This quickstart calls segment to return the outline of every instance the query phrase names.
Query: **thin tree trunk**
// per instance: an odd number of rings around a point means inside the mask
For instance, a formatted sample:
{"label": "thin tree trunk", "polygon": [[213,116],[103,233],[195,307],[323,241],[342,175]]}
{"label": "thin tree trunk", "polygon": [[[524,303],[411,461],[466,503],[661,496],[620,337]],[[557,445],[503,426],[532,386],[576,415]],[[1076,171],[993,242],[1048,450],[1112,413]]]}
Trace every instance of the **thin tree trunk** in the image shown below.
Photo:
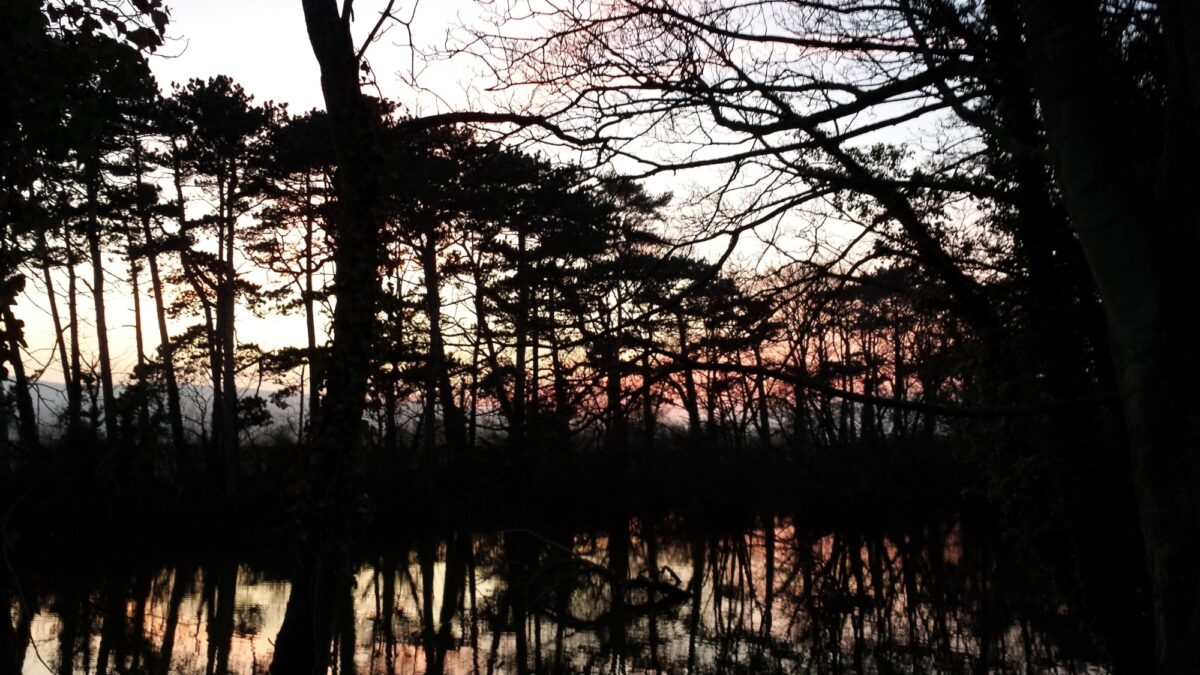
{"label": "thin tree trunk", "polygon": [[[208,445],[209,465],[213,480],[223,481],[226,475],[223,439],[225,430],[222,419],[224,393],[222,385],[222,362],[221,347],[214,318],[212,304],[204,294],[204,287],[193,271],[189,269],[189,264],[185,262],[184,266],[190,282],[201,303],[203,312],[212,392],[211,428],[212,434]],[[187,255],[181,252],[181,256]]]}
{"label": "thin tree trunk", "polygon": [[[688,434],[689,444],[698,442],[701,432],[701,421],[696,383],[692,367],[688,365],[683,371],[684,389],[684,405],[688,418]],[[681,313],[677,315],[677,326],[680,352],[686,362],[690,362],[690,348],[687,321],[686,317]]]}
{"label": "thin tree trunk", "polygon": [[[61,365],[64,382],[67,387],[68,398],[72,395],[73,389],[70,385],[71,375],[70,361],[68,355],[67,339],[58,308],[57,295],[53,285],[49,257],[49,251],[44,229],[39,234],[42,257],[41,269],[57,344],[57,349]],[[70,408],[70,401],[67,406]]]}
{"label": "thin tree trunk", "polygon": [[[138,188],[137,211],[149,271],[155,308],[156,325],[159,333],[159,349],[167,395],[167,411],[172,443],[177,454],[176,461],[177,469],[181,463],[185,445],[181,407],[174,363],[174,352],[167,327],[162,282],[158,266],[157,252],[154,247],[154,238],[151,225],[152,214],[141,194],[144,179],[141,141],[135,138],[134,142],[136,171],[135,184]],[[142,339],[140,324],[140,300],[137,315],[139,323],[138,340]],[[184,218],[181,199],[181,209],[178,217]],[[139,344],[139,357],[143,352],[143,347]],[[186,227],[181,219],[180,228]]]}
{"label": "thin tree trunk", "polygon": [[465,445],[465,430],[463,416],[455,401],[450,383],[441,324],[440,274],[437,265],[436,239],[433,233],[426,233],[421,252],[425,290],[425,310],[429,326],[429,341],[430,383],[431,393],[435,392],[441,406],[448,451],[451,458],[457,456]]}
{"label": "thin tree trunk", "polygon": [[[138,432],[148,439],[149,427],[149,393],[146,389],[146,383],[145,379],[146,369],[145,347],[142,332],[141,298],[139,284],[139,266],[134,258],[132,250],[129,254],[130,276],[130,289],[133,299],[136,363],[135,372],[138,382],[143,385],[138,397]],[[131,236],[128,241],[131,250],[133,243]]]}
{"label": "thin tree trunk", "polygon": [[69,431],[77,432],[83,430],[82,417],[83,398],[82,383],[82,372],[79,327],[78,302],[78,285],[76,271],[77,259],[70,234],[65,232],[64,235],[67,252],[68,288],[68,312],[70,343],[70,371],[64,375],[67,379],[68,405],[67,417]]}
{"label": "thin tree trunk", "polygon": [[627,435],[626,420],[622,403],[622,376],[623,372],[618,339],[615,335],[608,338],[609,342],[604,349],[604,362],[607,427],[605,437],[606,448],[609,452],[623,454],[627,447]]}
{"label": "thin tree trunk", "polygon": [[656,431],[656,416],[653,401],[651,382],[652,378],[651,362],[649,353],[644,353],[641,359],[641,374],[642,380],[641,393],[643,433],[643,440],[644,450],[649,451],[653,450]]}
{"label": "thin tree trunk", "polygon": [[398,450],[398,430],[396,421],[397,411],[397,382],[399,363],[393,362],[389,371],[380,375],[380,381],[382,386],[384,398],[384,439],[383,444],[389,458],[395,458]]}
{"label": "thin tree trunk", "polygon": [[[473,261],[472,270],[473,280],[475,287],[473,298],[477,329],[486,349],[485,355],[488,367],[494,374],[498,374],[501,369],[499,364],[498,351],[488,323],[488,314],[483,295],[484,283],[479,261]],[[501,413],[511,420],[512,414],[512,404],[508,393],[503,385],[502,378],[492,376],[493,386],[493,394],[498,402]]]}
{"label": "thin tree trunk", "polygon": [[306,326],[306,344],[308,352],[309,372],[308,392],[309,422],[311,426],[319,417],[321,376],[318,366],[314,278],[315,272],[314,230],[314,219],[311,212],[311,188],[307,175],[305,179],[306,193],[310,202],[306,211],[304,245],[304,302]]}
{"label": "thin tree trunk", "polygon": [[480,355],[482,336],[478,328],[478,318],[474,344],[472,350],[469,390],[470,398],[470,407],[467,422],[467,444],[466,449],[469,454],[473,454],[476,447],[478,424],[478,403],[479,381]]}
{"label": "thin tree trunk", "polygon": [[[180,261],[186,277],[201,305],[205,322],[205,332],[209,362],[209,368],[212,385],[211,438],[205,443],[207,454],[207,467],[213,480],[223,480],[226,474],[221,450],[223,446],[223,426],[220,421],[223,408],[223,396],[220,345],[214,321],[212,303],[209,299],[199,273],[190,263],[187,250],[178,250]],[[186,204],[182,184],[181,152],[173,141],[172,146],[173,180],[176,199],[176,217],[182,230],[187,229]]]}
{"label": "thin tree trunk", "polygon": [[158,264],[157,254],[153,249],[149,213],[143,213],[141,225],[145,244],[149,250],[147,257],[155,309],[155,316],[159,339],[159,350],[167,392],[168,421],[171,431],[172,443],[177,453],[183,453],[185,449],[185,442],[179,391],[174,362],[174,346],[167,327],[163,285]]}
{"label": "thin tree trunk", "polygon": [[110,444],[117,441],[119,431],[108,336],[104,293],[105,283],[98,212],[99,174],[98,160],[91,158],[86,169],[87,193],[87,236],[93,271],[93,282],[92,291],[95,313],[96,334],[104,410],[104,418],[106,437]]}
{"label": "thin tree trunk", "polygon": [[237,418],[236,353],[235,320],[236,285],[236,270],[234,261],[236,222],[233,212],[233,206],[238,182],[235,171],[228,181],[220,180],[221,197],[220,214],[223,220],[224,246],[222,253],[223,274],[218,288],[217,327],[220,336],[222,357],[221,370],[222,391],[221,414],[222,435],[221,451],[224,456],[226,493],[231,495],[235,492],[240,470],[238,451],[239,434]]}
{"label": "thin tree trunk", "polygon": [[765,384],[765,377],[761,371],[763,367],[762,350],[761,345],[756,345],[754,351],[755,365],[760,371],[755,377],[754,385],[755,389],[755,398],[757,399],[758,429],[761,444],[764,449],[770,450],[772,446],[772,435],[770,421],[769,408]]}
{"label": "thin tree trunk", "polygon": [[549,313],[548,324],[551,328],[549,333],[550,349],[550,363],[552,382],[552,391],[554,399],[554,421],[557,434],[556,440],[560,441],[569,437],[571,412],[572,407],[569,394],[569,385],[561,356],[561,345],[556,329],[556,315],[553,309]]}
{"label": "thin tree trunk", "polygon": [[527,264],[525,259],[526,251],[526,235],[523,229],[517,229],[517,306],[514,318],[514,338],[515,348],[514,371],[514,390],[512,400],[512,416],[509,435],[518,447],[525,439],[526,424],[527,380],[527,370],[528,324],[530,304],[529,297]]}

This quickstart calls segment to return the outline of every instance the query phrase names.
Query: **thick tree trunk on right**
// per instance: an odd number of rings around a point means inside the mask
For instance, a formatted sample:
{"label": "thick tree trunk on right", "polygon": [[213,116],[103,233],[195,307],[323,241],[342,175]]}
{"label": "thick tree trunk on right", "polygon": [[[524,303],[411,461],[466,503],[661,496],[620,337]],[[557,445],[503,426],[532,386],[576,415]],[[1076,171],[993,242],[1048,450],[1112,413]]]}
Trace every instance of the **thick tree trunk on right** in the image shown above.
{"label": "thick tree trunk on right", "polygon": [[[1188,272],[1200,252],[1194,191],[1199,185],[1195,168],[1198,59],[1186,57],[1187,42],[1196,40],[1196,32],[1185,29],[1180,15],[1191,12],[1190,28],[1196,28],[1196,10],[1187,3],[1163,3],[1164,32],[1177,38],[1167,49],[1190,74],[1168,78],[1168,120],[1164,156],[1147,158],[1132,115],[1116,102],[1128,99],[1132,86],[1115,78],[1101,36],[1099,8],[1079,2],[1049,3],[1027,1],[1024,7],[1028,24],[1030,53],[1036,65],[1034,83],[1068,210],[1103,300],[1131,449],[1133,477],[1154,604],[1157,670],[1161,673],[1189,673],[1200,660],[1200,509],[1196,508],[1200,473],[1200,405],[1195,388],[1200,369],[1188,323],[1200,299],[1195,276]],[[1190,114],[1171,115],[1176,106],[1189,109]],[[1171,157],[1180,151],[1189,159],[1184,161]]]}

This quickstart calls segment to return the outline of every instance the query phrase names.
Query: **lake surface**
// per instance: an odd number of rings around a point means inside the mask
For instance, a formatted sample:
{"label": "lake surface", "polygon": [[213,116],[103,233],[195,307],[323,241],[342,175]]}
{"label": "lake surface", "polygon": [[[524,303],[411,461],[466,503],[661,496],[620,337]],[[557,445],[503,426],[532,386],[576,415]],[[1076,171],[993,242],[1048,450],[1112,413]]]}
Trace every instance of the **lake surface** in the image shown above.
{"label": "lake surface", "polygon": [[[1070,608],[1022,597],[1018,589],[1006,588],[987,549],[957,525],[924,526],[908,532],[866,535],[813,530],[787,517],[758,518],[752,525],[718,527],[667,517],[614,519],[604,527],[505,530],[394,537],[354,562],[353,581],[333,604],[335,632],[333,673],[949,673],[1104,672],[1085,647],[1073,643],[1063,625]],[[272,562],[233,559],[169,562],[133,568],[79,565],[32,575],[19,592],[36,598],[37,612],[25,620],[14,610],[16,634],[25,636],[24,673],[262,673],[269,667],[292,587],[284,554]]]}

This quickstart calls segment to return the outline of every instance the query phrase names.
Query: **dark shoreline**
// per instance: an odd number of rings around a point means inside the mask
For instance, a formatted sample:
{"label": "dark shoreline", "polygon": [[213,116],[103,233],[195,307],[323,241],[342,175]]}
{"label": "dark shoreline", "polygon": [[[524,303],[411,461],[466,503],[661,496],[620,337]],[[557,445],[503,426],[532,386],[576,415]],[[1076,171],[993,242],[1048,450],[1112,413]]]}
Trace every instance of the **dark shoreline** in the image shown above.
{"label": "dark shoreline", "polygon": [[[394,532],[418,533],[456,528],[547,527],[603,524],[615,516],[683,514],[713,523],[745,523],[763,514],[804,515],[804,520],[830,528],[885,528],[968,512],[982,518],[987,510],[963,481],[964,470],[945,453],[912,462],[910,449],[855,446],[817,464],[761,453],[731,456],[665,450],[648,456],[629,455],[619,462],[598,453],[529,454],[521,458],[475,457],[469,463],[426,471],[402,469],[391,475],[381,472],[361,481],[356,504],[356,530],[346,540],[376,541]],[[182,486],[164,481],[138,480],[134,489],[108,486],[84,474],[30,474],[11,482],[4,491],[9,549],[24,557],[67,556],[90,544],[144,551],[198,548],[237,551],[290,548],[297,538],[295,489],[275,473],[267,472],[244,479],[238,496],[230,502],[202,484]],[[905,461],[878,462],[885,454]]]}

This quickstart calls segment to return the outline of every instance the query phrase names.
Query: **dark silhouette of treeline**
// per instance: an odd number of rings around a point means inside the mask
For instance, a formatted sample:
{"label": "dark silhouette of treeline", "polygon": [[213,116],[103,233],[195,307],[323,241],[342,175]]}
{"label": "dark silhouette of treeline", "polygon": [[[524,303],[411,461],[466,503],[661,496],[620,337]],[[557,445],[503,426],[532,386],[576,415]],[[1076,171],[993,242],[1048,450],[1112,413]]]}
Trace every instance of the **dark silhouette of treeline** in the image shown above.
{"label": "dark silhouette of treeline", "polygon": [[[500,509],[525,501],[579,508],[588,499],[725,503],[788,495],[821,512],[903,512],[930,501],[983,510],[1006,552],[1034,574],[1116,671],[1186,672],[1200,642],[1200,515],[1195,510],[1196,360],[1187,344],[1197,287],[1188,267],[1199,252],[1195,191],[1197,14],[1185,3],[898,2],[895,6],[797,2],[774,24],[737,2],[697,15],[659,1],[556,12],[541,50],[512,50],[512,35],[476,32],[464,52],[491,59],[500,89],[535,83],[574,102],[549,114],[459,113],[412,118],[363,91],[365,45],[351,39],[352,2],[302,1],[326,110],[301,114],[254,100],[226,77],[189,81],[161,94],[140,51],[160,45],[167,17],[160,2],[4,4],[0,64],[6,88],[0,149],[0,361],[5,377],[0,413],[5,531],[55,531],[77,515],[110,528],[172,512],[227,525],[249,512],[289,533],[298,555],[272,672],[307,672],[329,665],[354,571],[352,547],[387,514]],[[671,200],[634,180],[547,158],[471,130],[485,123],[540,130],[557,141],[628,156],[628,125],[645,140],[710,138],[714,154],[645,162],[650,174],[705,165],[751,172],[755,196],[737,204],[742,182],[710,196],[703,223],[681,222]],[[860,226],[851,243],[764,237],[778,262],[765,273],[731,264],[733,246],[799,212]],[[867,137],[933,113],[948,115],[950,132],[928,159]],[[303,315],[297,346],[268,353],[237,332],[247,313]],[[135,297],[135,368],[115,373],[105,297]],[[51,435],[38,402],[33,350],[44,350],[65,381],[66,401]],[[268,445],[251,442],[276,405],[294,406],[298,425],[291,439]],[[23,321],[39,313],[53,324],[53,345],[25,345]],[[813,70],[812,49],[848,60],[844,73]],[[205,387],[197,420],[181,397]],[[18,301],[24,288],[47,304],[35,310]],[[80,333],[94,325],[94,350]]]}
{"label": "dark silhouette of treeline", "polygon": [[[122,484],[147,480],[211,488],[236,499],[242,483],[283,467],[281,458],[322,443],[322,426],[354,433],[334,440],[363,465],[398,472],[575,449],[614,457],[688,448],[809,460],[817,448],[884,441],[930,443],[941,434],[938,405],[961,400],[964,331],[953,319],[898,292],[919,273],[903,263],[871,271],[872,286],[848,286],[833,279],[781,275],[776,281],[724,269],[672,239],[668,195],[651,195],[636,182],[480,140],[462,126],[415,126],[386,102],[364,99],[379,127],[372,139],[378,228],[370,273],[372,316],[361,415],[351,420],[331,413],[330,378],[346,374],[324,326],[346,299],[338,291],[336,252],[346,209],[337,181],[344,181],[326,112],[292,115],[283,106],[255,101],[227,77],[193,80],[161,95],[142,54],[129,44],[91,31],[48,32],[43,15],[29,6],[24,34],[10,21],[12,39],[29,39],[42,65],[16,79],[33,103],[17,110],[22,136],[13,161],[26,162],[9,186],[4,261],[8,283],[3,418],[7,473],[57,464]],[[237,334],[237,319],[246,314],[303,316],[304,333],[295,346],[267,352]],[[107,325],[115,320],[104,299],[113,295],[135,298],[132,372],[116,373]],[[24,287],[52,323],[53,345],[25,345],[18,294]],[[37,373],[28,373],[30,348],[48,355],[38,368],[62,373],[66,405],[35,406]],[[295,434],[278,448],[255,447],[251,433],[270,423],[276,405],[296,414]],[[94,325],[94,349],[80,328]],[[147,285],[153,304],[140,306]]]}

